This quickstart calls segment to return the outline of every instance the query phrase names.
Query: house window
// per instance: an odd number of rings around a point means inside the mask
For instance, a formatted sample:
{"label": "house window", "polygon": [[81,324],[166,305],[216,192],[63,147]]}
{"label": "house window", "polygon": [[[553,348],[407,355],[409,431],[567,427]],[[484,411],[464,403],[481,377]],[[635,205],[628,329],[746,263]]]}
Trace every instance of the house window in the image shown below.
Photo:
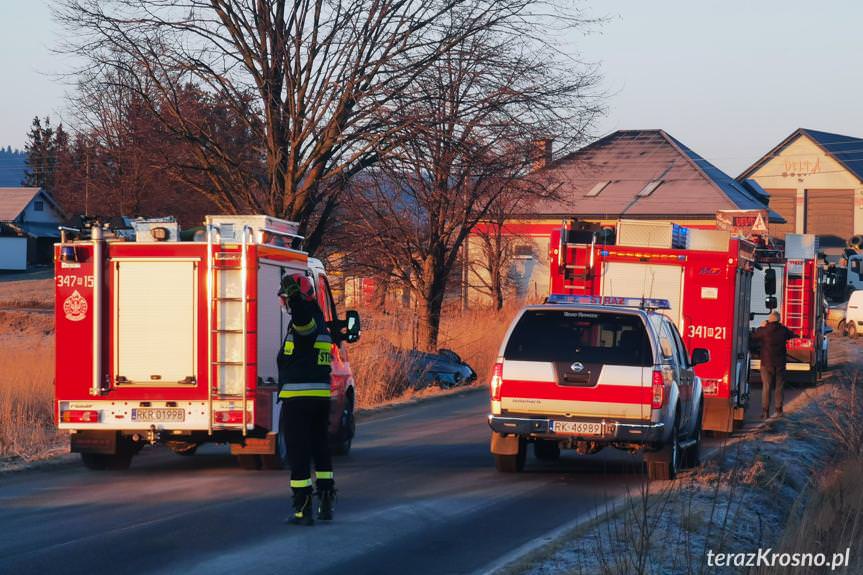
{"label": "house window", "polygon": [[37,211],[44,211],[44,201],[40,200],[38,200],[34,202],[34,210]]}
{"label": "house window", "polygon": [[532,246],[528,244],[519,244],[521,245],[516,245],[513,251],[513,255],[514,259],[533,259],[534,255],[534,251]]}
{"label": "house window", "polygon": [[663,182],[663,180],[655,180],[648,183],[637,195],[640,197],[646,197],[652,194]]}
{"label": "house window", "polygon": [[585,197],[596,197],[612,182],[608,181],[600,181],[590,190],[585,194]]}

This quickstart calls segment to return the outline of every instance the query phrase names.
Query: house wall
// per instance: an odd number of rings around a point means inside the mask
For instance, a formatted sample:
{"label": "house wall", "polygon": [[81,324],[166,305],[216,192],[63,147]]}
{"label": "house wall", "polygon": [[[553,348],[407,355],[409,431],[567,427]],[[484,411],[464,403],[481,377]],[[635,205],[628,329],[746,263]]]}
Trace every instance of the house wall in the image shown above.
{"label": "house wall", "polygon": [[[849,216],[849,226],[855,235],[863,233],[863,184],[855,176],[827,154],[814,142],[805,135],[801,135],[753,173],[750,177],[758,182],[760,186],[769,192],[776,190],[787,196],[790,192],[795,199],[794,215],[794,230],[788,229],[797,233],[807,233],[807,221],[810,226],[817,225],[819,217],[809,217],[806,211],[808,203],[817,203],[823,206],[825,202],[813,202],[812,196],[821,193],[827,202],[832,202],[831,198],[835,197],[835,206],[831,205],[827,208],[838,214],[847,212],[849,204],[853,205],[852,212]],[[848,239],[837,237],[832,242]]]}
{"label": "house wall", "polygon": [[[60,224],[62,217],[53,207],[47,199],[41,193],[36,195],[32,201],[28,204],[23,213],[22,221],[32,223],[55,223]],[[44,208],[42,211],[36,211],[35,206],[37,201],[42,201]]]}

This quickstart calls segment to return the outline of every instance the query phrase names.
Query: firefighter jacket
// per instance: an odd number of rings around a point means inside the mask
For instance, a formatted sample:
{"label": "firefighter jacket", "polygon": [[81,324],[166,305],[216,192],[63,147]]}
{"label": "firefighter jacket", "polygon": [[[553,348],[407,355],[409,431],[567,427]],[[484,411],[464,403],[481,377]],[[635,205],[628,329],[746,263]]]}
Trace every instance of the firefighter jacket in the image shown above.
{"label": "firefighter jacket", "polygon": [[304,397],[330,398],[330,379],[332,355],[332,340],[321,309],[315,301],[307,301],[295,296],[289,302],[292,318],[285,338],[277,359],[280,389],[279,398],[284,399]]}

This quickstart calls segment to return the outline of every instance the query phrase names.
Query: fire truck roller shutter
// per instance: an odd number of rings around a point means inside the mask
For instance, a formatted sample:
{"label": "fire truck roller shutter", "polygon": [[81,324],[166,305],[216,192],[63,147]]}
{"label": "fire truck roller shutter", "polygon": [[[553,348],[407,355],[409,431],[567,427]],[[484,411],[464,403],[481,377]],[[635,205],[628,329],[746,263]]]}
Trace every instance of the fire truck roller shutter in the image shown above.
{"label": "fire truck roller shutter", "polygon": [[196,376],[197,278],[196,262],[189,260],[161,261],[139,260],[114,260],[115,303],[113,318],[115,329],[114,348],[116,371],[113,375],[125,378],[125,383],[155,385],[176,384]]}
{"label": "fire truck roller shutter", "polygon": [[683,268],[676,265],[655,265],[640,263],[604,262],[602,273],[602,295],[607,296],[664,298],[668,300],[671,308],[666,312],[682,333],[682,308]]}

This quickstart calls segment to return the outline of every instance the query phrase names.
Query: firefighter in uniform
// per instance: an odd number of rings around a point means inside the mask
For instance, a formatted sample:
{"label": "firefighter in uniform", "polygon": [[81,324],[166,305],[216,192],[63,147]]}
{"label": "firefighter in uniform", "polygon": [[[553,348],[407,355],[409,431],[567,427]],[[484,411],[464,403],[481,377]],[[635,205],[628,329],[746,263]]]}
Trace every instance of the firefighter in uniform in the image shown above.
{"label": "firefighter in uniform", "polygon": [[330,404],[330,383],[332,340],[321,309],[316,301],[312,282],[303,274],[284,276],[278,295],[291,312],[291,322],[278,357],[281,412],[291,473],[291,485],[293,493],[293,513],[286,521],[292,524],[311,525],[315,522],[312,515],[313,495],[310,463],[314,462],[317,493],[319,501],[318,520],[332,520],[335,494],[332,463],[328,443],[328,427]]}

